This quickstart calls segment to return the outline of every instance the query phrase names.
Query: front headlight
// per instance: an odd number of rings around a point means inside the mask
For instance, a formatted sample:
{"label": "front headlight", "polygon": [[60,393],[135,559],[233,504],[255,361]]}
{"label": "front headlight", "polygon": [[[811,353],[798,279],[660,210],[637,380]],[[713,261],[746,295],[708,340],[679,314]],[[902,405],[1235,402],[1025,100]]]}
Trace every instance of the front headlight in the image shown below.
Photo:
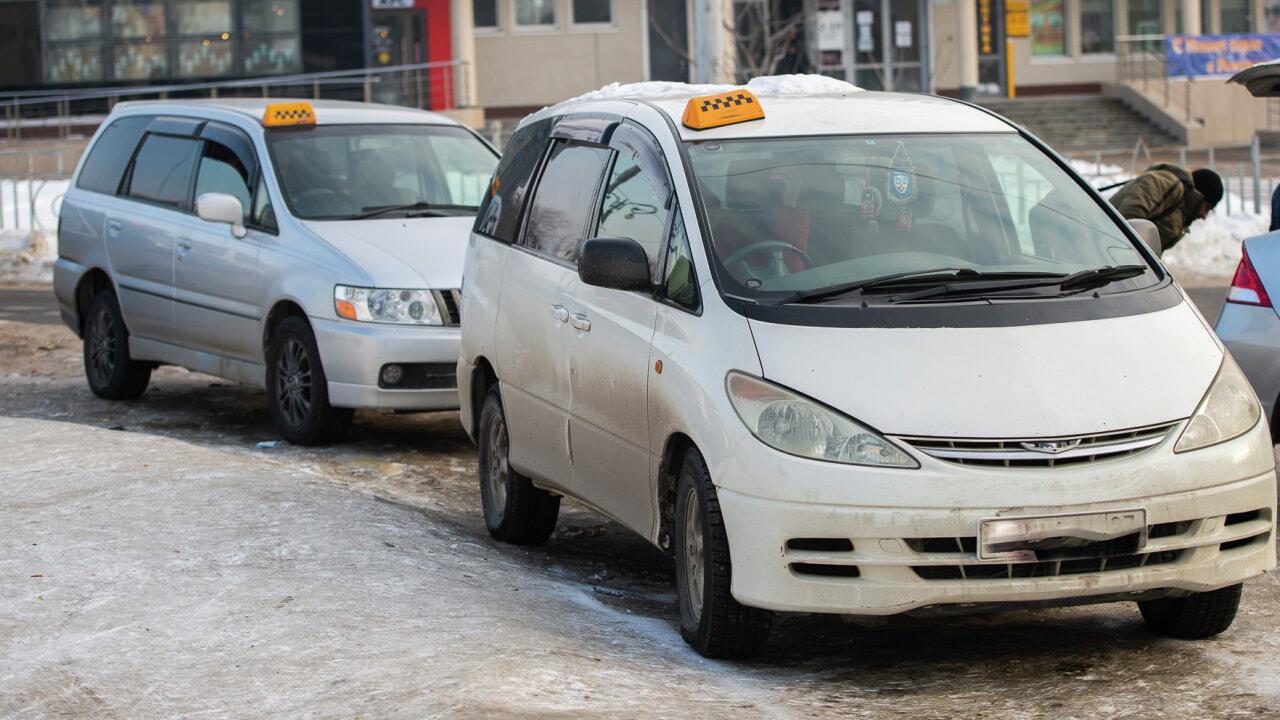
{"label": "front headlight", "polygon": [[1231,356],[1226,354],[1218,374],[1174,447],[1175,452],[1190,451],[1223,442],[1239,436],[1255,426],[1260,416],[1260,407],[1255,393],[1248,381]]}
{"label": "front headlight", "polygon": [[907,454],[885,438],[847,417],[794,392],[755,377],[731,371],[726,377],[726,390],[735,411],[753,435],[767,445],[783,452],[817,460],[881,467],[918,468],[919,464]]}
{"label": "front headlight", "polygon": [[418,289],[381,289],[352,287],[337,285],[334,294],[335,310],[339,317],[365,322],[423,325],[443,325],[439,308],[431,291]]}

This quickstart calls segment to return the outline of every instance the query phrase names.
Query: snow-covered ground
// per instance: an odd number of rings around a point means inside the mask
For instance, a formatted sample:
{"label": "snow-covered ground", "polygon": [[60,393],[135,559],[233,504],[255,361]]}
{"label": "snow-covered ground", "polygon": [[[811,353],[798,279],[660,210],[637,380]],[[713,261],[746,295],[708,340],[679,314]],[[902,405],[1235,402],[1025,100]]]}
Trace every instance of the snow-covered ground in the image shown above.
{"label": "snow-covered ground", "polygon": [[0,281],[14,283],[50,283],[52,279],[52,266],[57,257],[56,242],[57,215],[61,200],[69,185],[69,180],[0,180]]}

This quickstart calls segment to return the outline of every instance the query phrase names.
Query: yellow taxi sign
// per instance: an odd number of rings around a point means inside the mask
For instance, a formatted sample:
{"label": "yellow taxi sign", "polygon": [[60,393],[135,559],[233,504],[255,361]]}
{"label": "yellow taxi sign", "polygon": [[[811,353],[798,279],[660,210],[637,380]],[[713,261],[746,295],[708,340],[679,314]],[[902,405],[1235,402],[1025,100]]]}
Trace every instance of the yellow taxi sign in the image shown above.
{"label": "yellow taxi sign", "polygon": [[692,129],[699,130],[764,118],[764,112],[759,102],[751,92],[744,89],[740,89],[714,95],[698,97],[690,99],[683,114],[682,123]]}
{"label": "yellow taxi sign", "polygon": [[279,103],[267,105],[262,121],[263,125],[267,127],[273,127],[295,125],[313,125],[316,121],[314,110],[309,102],[297,102],[293,103]]}

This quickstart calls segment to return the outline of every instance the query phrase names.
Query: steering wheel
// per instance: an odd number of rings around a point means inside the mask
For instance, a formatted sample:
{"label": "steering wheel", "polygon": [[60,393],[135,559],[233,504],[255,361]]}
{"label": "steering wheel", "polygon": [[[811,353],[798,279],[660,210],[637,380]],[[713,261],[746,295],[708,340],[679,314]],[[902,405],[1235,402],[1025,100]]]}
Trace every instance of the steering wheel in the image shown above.
{"label": "steering wheel", "polygon": [[746,262],[746,258],[754,252],[763,251],[788,251],[800,259],[806,268],[812,267],[814,263],[806,253],[788,242],[771,240],[753,243],[734,252],[722,262],[732,273],[735,268],[743,270],[742,275],[749,275],[756,274],[760,270],[772,265],[771,278],[791,273],[782,260],[781,252],[774,252],[766,265],[758,268],[750,265]]}

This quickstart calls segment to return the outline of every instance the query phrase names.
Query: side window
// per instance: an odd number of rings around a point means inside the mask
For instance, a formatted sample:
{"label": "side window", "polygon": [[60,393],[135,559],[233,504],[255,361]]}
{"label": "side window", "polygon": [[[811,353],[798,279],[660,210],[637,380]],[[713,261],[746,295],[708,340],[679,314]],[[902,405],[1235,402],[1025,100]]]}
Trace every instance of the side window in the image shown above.
{"label": "side window", "polygon": [[530,181],[542,156],[552,126],[551,119],[546,119],[521,128],[516,132],[508,144],[480,205],[474,231],[508,243],[514,243]]}
{"label": "side window", "polygon": [[122,176],[137,145],[145,130],[154,118],[150,116],[131,116],[117,119],[104,131],[90,151],[77,181],[77,188],[114,195],[118,190]]}
{"label": "side window", "polygon": [[696,278],[687,235],[685,231],[682,215],[677,207],[674,213],[669,240],[667,245],[664,277],[662,283],[665,296],[674,303],[691,310],[696,310],[699,304]]}
{"label": "side window", "polygon": [[274,231],[278,231],[278,226],[273,208],[266,185],[264,176],[260,175],[253,203],[253,208],[250,217],[250,224]]}
{"label": "side window", "polygon": [[559,142],[553,149],[534,194],[526,227],[525,242],[528,246],[547,255],[576,263],[578,249],[584,237],[589,213],[593,210],[600,177],[612,151],[602,147]]}
{"label": "side window", "polygon": [[656,186],[649,174],[626,152],[619,154],[608,183],[601,208],[596,235],[602,237],[626,237],[635,240],[644,248],[649,262],[650,276],[654,277],[655,267],[663,246],[669,196],[665,183]]}
{"label": "side window", "polygon": [[206,141],[197,173],[195,197],[208,193],[220,193],[230,195],[240,200],[246,221],[250,218],[252,208],[249,181],[249,171],[233,151],[221,143]]}
{"label": "side window", "polygon": [[195,139],[153,134],[147,134],[136,156],[127,194],[131,197],[185,209],[188,201],[188,194],[197,156],[196,151],[201,141]]}

